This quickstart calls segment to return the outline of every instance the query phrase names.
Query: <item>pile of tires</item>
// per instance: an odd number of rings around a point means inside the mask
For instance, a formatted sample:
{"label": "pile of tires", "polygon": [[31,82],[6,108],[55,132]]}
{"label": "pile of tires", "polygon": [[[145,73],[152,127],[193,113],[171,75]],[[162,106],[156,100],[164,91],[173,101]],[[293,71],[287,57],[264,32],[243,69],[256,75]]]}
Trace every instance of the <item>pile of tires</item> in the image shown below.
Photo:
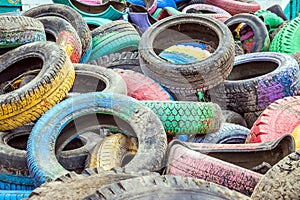
{"label": "pile of tires", "polygon": [[53,0],[54,3],[36,6],[14,17],[10,12],[0,16],[0,199],[168,199],[274,199],[299,199],[298,178],[300,138],[299,97],[300,64],[297,41],[299,16],[289,21],[278,4],[262,11],[258,2],[250,0],[147,0],[112,1],[84,0]]}

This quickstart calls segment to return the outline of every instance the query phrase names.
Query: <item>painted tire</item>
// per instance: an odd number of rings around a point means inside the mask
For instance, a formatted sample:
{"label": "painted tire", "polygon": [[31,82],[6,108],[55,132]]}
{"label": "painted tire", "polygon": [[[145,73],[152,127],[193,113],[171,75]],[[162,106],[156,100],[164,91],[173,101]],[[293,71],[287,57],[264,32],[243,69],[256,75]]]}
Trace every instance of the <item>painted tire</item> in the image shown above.
{"label": "painted tire", "polygon": [[251,199],[255,200],[266,199],[300,199],[300,184],[298,176],[300,172],[300,155],[299,151],[290,154],[284,158],[280,161],[268,171],[260,181],[254,190]]}
{"label": "painted tire", "polygon": [[298,62],[290,56],[286,54],[269,52],[258,52],[242,55],[236,57],[235,63],[230,75],[223,83],[210,90],[211,101],[220,105],[222,109],[228,109],[240,113],[254,112],[263,110],[270,104],[278,99],[289,96],[293,96],[297,93],[299,86],[297,86],[299,69]]}
{"label": "painted tire", "polygon": [[0,49],[4,48],[8,48],[20,46],[25,44],[34,42],[39,41],[45,41],[46,37],[44,29],[43,24],[37,20],[27,17],[21,16],[23,17],[7,16],[0,16]]}
{"label": "painted tire", "polygon": [[87,200],[96,200],[105,199],[109,200],[116,199],[126,199],[131,200],[135,199],[142,200],[147,200],[159,198],[164,199],[184,199],[188,200],[197,199],[241,199],[245,200],[249,199],[249,198],[239,193],[213,183],[202,180],[185,177],[164,175],[165,176],[145,176],[119,181],[102,187],[98,189],[95,193],[90,195],[82,199]]}
{"label": "painted tire", "polygon": [[266,108],[261,114],[255,122],[252,128],[251,127],[251,132],[248,136],[247,141],[248,143],[252,143],[272,141],[277,139],[285,134],[291,134],[300,123],[300,119],[298,116],[299,112],[300,100],[300,96],[295,96],[293,97],[287,97],[276,101]]}
{"label": "painted tire", "polygon": [[300,51],[300,49],[297,44],[300,42],[299,40],[300,36],[299,34],[300,22],[300,16],[297,17],[290,21],[280,29],[280,30],[274,37],[270,46],[270,51],[273,52],[280,52],[288,54],[292,54]]}
{"label": "painted tire", "polygon": [[267,7],[267,11],[269,11],[275,14],[280,17],[285,21],[289,21],[288,20],[282,9],[282,7],[278,4],[276,4],[272,6],[268,8]]}
{"label": "painted tire", "polygon": [[229,123],[236,124],[242,126],[247,127],[247,124],[245,120],[240,114],[230,110],[222,110],[222,122],[225,123]]}
{"label": "painted tire", "polygon": [[111,170],[112,168],[124,166],[127,163],[133,158],[136,153],[138,148],[136,143],[138,142],[133,138],[130,138],[120,133],[116,134],[112,135],[105,138],[99,143],[95,146],[88,159],[87,158],[86,166],[88,166],[88,168],[96,168],[100,167],[104,169],[105,170]]}
{"label": "painted tire", "polygon": [[[160,121],[157,117],[151,110],[144,106],[134,99],[123,95],[112,93],[99,92],[97,93],[89,93],[65,100],[56,106],[40,118],[34,127],[29,138],[27,148],[27,160],[31,176],[35,179],[35,185],[40,186],[43,182],[48,182],[69,172],[58,163],[55,154],[55,142],[58,137],[67,137],[59,135],[61,131],[71,120],[81,121],[85,119],[80,117],[85,116],[87,120],[84,124],[80,123],[83,130],[87,121],[90,122],[88,126],[99,125],[99,120],[92,120],[89,116],[98,118],[94,114],[102,114],[102,119],[108,119],[110,124],[118,124],[120,129],[127,129],[129,133],[138,138],[138,149],[137,153],[134,157],[124,168],[125,170],[134,171],[148,170],[152,171],[161,169],[162,160],[167,146],[166,134]],[[74,137],[74,133],[67,133],[71,136]],[[47,124],[52,124],[52,126],[47,126]],[[94,122],[96,124],[90,124]]]}
{"label": "painted tire", "polygon": [[82,53],[81,60],[80,62],[84,61],[88,57],[91,50],[92,43],[91,42],[92,39],[91,34],[89,28],[87,24],[79,13],[78,13],[73,9],[65,5],[59,4],[45,4],[47,5],[42,5],[35,7],[32,8],[21,14],[24,16],[35,18],[49,16],[55,16],[60,17],[68,21],[75,29],[81,41],[82,47]]}
{"label": "painted tire", "polygon": [[245,23],[249,26],[250,26],[254,33],[254,42],[252,48],[250,49],[250,53],[256,52],[267,51],[269,50],[270,42],[269,34],[267,29],[263,21],[258,17],[254,15],[250,14],[242,13],[244,14],[237,14],[231,17],[227,20],[224,22],[232,32],[235,30],[240,23]]}
{"label": "painted tire", "polygon": [[70,23],[62,18],[53,16],[45,16],[47,17],[42,17],[36,18],[43,23],[45,30],[47,36],[50,36],[50,41],[52,41],[51,38],[58,44],[66,51],[67,55],[71,60],[72,63],[78,63],[80,60],[82,52],[82,46],[81,41],[76,31]]}
{"label": "painted tire", "polygon": [[126,52],[128,51],[120,53],[115,53],[103,56],[95,60],[90,61],[89,64],[97,65],[100,66],[113,69],[116,68],[127,70],[130,70],[142,73],[140,66],[138,54],[138,52]]}
{"label": "painted tire", "polygon": [[75,74],[75,78],[74,83],[72,87],[66,97],[69,98],[75,95],[91,92],[110,92],[122,94],[127,95],[127,88],[126,83],[120,75],[113,70],[98,66],[86,64],[74,64]]}
{"label": "painted tire", "polygon": [[131,70],[113,69],[125,80],[127,87],[127,95],[139,100],[153,100],[168,101],[173,100],[173,97],[162,87],[157,83],[148,77],[140,73]]}
{"label": "painted tire", "polygon": [[223,144],[241,144],[245,143],[247,136],[250,131],[248,128],[236,124],[226,123],[222,123],[220,130],[214,133],[210,133],[206,135],[198,135],[193,138],[194,139],[189,139],[190,142],[200,143],[204,143]]}
{"label": "painted tire", "polygon": [[[196,15],[179,15],[175,16],[172,16],[159,21],[151,26],[142,36],[139,47],[139,52],[141,67],[143,73],[158,82],[176,95],[194,94],[200,91],[205,91],[221,83],[229,74],[232,68],[234,57],[234,42],[229,29],[221,22],[215,19],[208,17]],[[188,42],[194,42],[199,43],[196,37],[207,38],[203,36],[209,33],[210,35],[209,40],[211,48],[210,50],[214,51],[212,55],[205,59],[191,64],[179,65],[168,62],[158,57],[159,53],[168,47],[178,44]],[[200,42],[203,43],[208,47],[208,41],[204,41]],[[210,62],[213,60],[217,60],[219,62]],[[204,34],[199,35],[199,31]],[[176,33],[180,32],[182,34],[173,34]],[[154,50],[154,46],[157,51],[156,53]]]}
{"label": "painted tire", "polygon": [[[88,168],[83,171],[81,175],[71,172],[61,177],[54,181],[46,183],[39,187],[34,190],[29,196],[29,200],[40,200],[41,198],[48,199],[81,199],[90,194],[96,191],[99,187],[123,180],[137,177],[145,175],[156,175],[156,173],[144,172],[126,172],[119,168],[114,168],[109,171],[105,171],[100,168],[90,169],[92,168]],[[64,188],[68,188],[67,190]]]}
{"label": "painted tire", "polygon": [[[49,109],[63,99],[72,86],[74,81],[75,73],[74,68],[70,60],[67,56],[65,51],[58,45],[52,42],[37,42],[21,46],[1,56],[0,57],[1,72],[0,77],[1,83],[7,86],[8,82],[18,78],[18,80],[25,76],[28,70],[40,70],[35,78],[27,84],[17,89],[12,88],[2,87],[2,93],[0,96],[0,103],[2,110],[0,113],[0,131],[10,130],[36,120]],[[18,66],[24,66],[21,68]]]}
{"label": "painted tire", "polygon": [[129,48],[133,51],[137,50],[140,39],[139,33],[136,30],[130,23],[125,21],[118,20],[106,24],[95,29],[92,32],[93,49],[90,57],[90,61],[98,58],[102,56],[122,51],[128,51]]}
{"label": "painted tire", "polygon": [[293,131],[292,133],[291,133],[295,141],[296,146],[296,150],[297,152],[300,148],[300,123]]}
{"label": "painted tire", "polygon": [[15,200],[24,199],[28,198],[30,194],[32,191],[33,190],[21,191],[15,190],[12,190],[8,191],[0,191],[0,198],[3,200]]}
{"label": "painted tire", "polygon": [[204,15],[206,12],[210,13],[221,14],[228,15],[226,16],[231,17],[231,14],[221,8],[212,5],[204,4],[193,4],[186,7],[181,11],[184,13],[198,13],[202,11],[205,11]]}
{"label": "painted tire", "polygon": [[151,109],[158,117],[161,121],[164,127],[165,131],[168,135],[181,134],[206,134],[215,132],[219,130],[221,125],[221,111],[220,107],[216,104],[212,103],[194,102],[172,101],[141,101],[141,103]]}
{"label": "painted tire", "polygon": [[240,1],[232,0],[205,0],[204,3],[207,4],[213,5],[221,8],[225,10],[231,14],[234,15],[241,13],[250,13],[250,12],[254,13],[260,9],[260,5],[256,2],[254,1],[250,3]]}
{"label": "painted tire", "polygon": [[90,31],[91,31],[98,27],[108,23],[112,22],[112,20],[102,18],[88,17],[83,17],[85,21],[89,27]]}

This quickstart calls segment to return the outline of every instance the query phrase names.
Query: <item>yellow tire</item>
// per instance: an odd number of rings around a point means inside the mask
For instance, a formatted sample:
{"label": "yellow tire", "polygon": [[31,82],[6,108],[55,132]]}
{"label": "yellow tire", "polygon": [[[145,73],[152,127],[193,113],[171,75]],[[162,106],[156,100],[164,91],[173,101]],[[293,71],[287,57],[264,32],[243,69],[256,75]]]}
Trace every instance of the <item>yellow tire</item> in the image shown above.
{"label": "yellow tire", "polygon": [[300,148],[300,125],[298,125],[294,130],[292,133],[292,135],[294,138],[296,146],[296,150],[297,152]]}
{"label": "yellow tire", "polygon": [[[53,106],[63,99],[72,86],[75,78],[75,73],[73,65],[63,49],[58,45],[52,42],[35,42],[33,43],[24,45],[8,52],[0,57],[0,120],[0,131],[4,131],[13,129],[33,121],[37,119]],[[20,87],[15,87],[19,81],[27,77],[26,75],[34,73],[36,75],[33,80]]]}

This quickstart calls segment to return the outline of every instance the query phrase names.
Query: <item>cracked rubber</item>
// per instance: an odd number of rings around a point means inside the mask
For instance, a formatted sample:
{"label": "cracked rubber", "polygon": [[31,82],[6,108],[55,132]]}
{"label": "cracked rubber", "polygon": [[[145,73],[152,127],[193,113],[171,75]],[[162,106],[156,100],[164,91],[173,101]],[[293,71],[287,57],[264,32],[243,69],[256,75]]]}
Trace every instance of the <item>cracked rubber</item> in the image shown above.
{"label": "cracked rubber", "polygon": [[299,176],[300,170],[300,155],[299,150],[298,152],[292,153],[284,158],[280,161],[268,171],[260,181],[254,190],[252,196],[251,194],[251,199],[255,200],[280,199],[300,199],[300,180]]}

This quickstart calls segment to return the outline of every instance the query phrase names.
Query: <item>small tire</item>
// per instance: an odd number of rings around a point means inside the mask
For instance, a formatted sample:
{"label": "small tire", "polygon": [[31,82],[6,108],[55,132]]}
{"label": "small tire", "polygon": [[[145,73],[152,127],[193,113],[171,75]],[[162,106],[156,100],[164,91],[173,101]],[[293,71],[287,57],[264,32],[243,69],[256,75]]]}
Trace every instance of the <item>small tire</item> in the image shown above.
{"label": "small tire", "polygon": [[[138,149],[137,153],[134,157],[128,164],[124,166],[124,170],[135,171],[147,170],[151,171],[160,170],[162,166],[163,157],[167,147],[167,141],[166,134],[160,121],[152,111],[133,98],[114,93],[96,92],[76,96],[60,103],[40,118],[35,125],[29,137],[27,148],[27,159],[30,172],[35,181],[35,185],[39,186],[44,183],[48,182],[68,173],[58,162],[55,156],[55,151],[56,141],[58,137],[74,137],[76,133],[67,132],[67,135],[60,135],[61,130],[72,120],[78,129],[78,134],[88,126],[92,126],[99,125],[100,121],[107,119],[109,124],[116,124],[121,129],[127,129],[130,136],[134,136],[138,138]],[[42,151],[39,149],[43,147]]]}
{"label": "small tire", "polygon": [[[0,104],[2,109],[0,111],[0,131],[10,130],[31,122],[37,119],[53,106],[63,99],[72,86],[74,81],[75,73],[74,68],[70,60],[67,56],[65,51],[60,46],[55,43],[46,41],[47,42],[36,42],[24,45],[8,52],[0,57],[0,62],[1,70],[0,76],[1,84],[3,84],[7,87],[2,87],[2,93],[0,96]],[[20,79],[30,70],[40,70],[37,76],[27,84],[17,89],[11,88],[7,88],[13,80],[11,79]]]}
{"label": "small tire", "polygon": [[34,42],[39,41],[46,41],[46,37],[43,25],[41,22],[35,19],[28,17],[23,16],[19,17],[11,16],[0,16],[0,49],[20,46],[25,44]]}
{"label": "small tire", "polygon": [[244,118],[240,114],[230,110],[222,110],[222,122],[225,123],[230,123],[240,125],[246,127],[247,127],[247,124]]}

